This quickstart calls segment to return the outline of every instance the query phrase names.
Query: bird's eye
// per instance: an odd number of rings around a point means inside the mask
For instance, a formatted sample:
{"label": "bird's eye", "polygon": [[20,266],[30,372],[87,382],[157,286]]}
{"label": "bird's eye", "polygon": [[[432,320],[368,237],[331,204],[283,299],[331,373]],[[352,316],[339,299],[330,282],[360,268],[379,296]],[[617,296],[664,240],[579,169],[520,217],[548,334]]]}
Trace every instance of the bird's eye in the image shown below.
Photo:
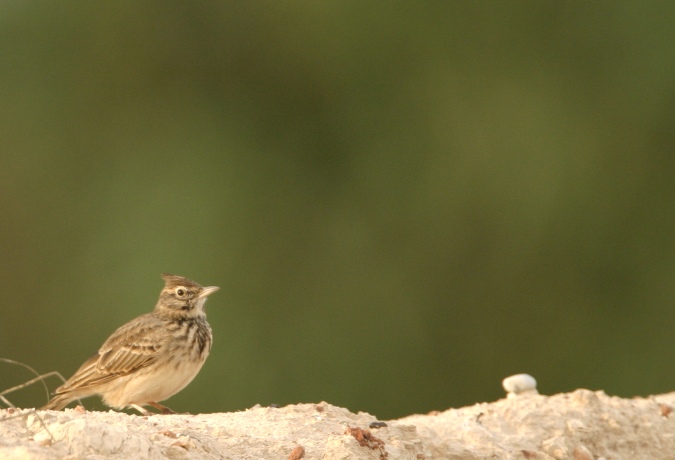
{"label": "bird's eye", "polygon": [[186,290],[182,288],[178,288],[176,291],[176,295],[180,297],[181,297],[185,296],[186,292]]}

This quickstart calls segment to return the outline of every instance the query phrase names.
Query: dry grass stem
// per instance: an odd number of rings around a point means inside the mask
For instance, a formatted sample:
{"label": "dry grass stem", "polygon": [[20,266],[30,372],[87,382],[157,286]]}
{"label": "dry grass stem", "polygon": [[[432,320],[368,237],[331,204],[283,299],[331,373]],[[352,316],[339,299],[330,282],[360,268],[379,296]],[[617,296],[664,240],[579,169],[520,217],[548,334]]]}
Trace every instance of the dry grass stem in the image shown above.
{"label": "dry grass stem", "polygon": [[[5,396],[11,393],[27,387],[39,381],[43,385],[48,401],[49,399],[49,390],[44,380],[49,377],[56,376],[63,382],[65,382],[64,378],[59,372],[54,371],[41,375],[33,368],[23,363],[5,358],[0,358],[0,362],[3,362],[7,364],[16,365],[24,368],[35,375],[36,377],[28,381],[0,392],[0,401],[12,410],[16,410],[16,406]],[[34,414],[49,435],[53,443],[55,439],[42,418],[35,409],[29,409],[25,412],[0,418],[1,421],[22,417]]]}

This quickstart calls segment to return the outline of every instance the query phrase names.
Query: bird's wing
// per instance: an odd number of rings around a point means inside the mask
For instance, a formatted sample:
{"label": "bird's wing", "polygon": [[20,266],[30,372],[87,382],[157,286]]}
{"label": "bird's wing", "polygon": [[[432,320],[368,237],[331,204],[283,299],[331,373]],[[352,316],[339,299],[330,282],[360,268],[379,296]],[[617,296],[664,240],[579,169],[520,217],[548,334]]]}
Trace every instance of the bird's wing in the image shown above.
{"label": "bird's wing", "polygon": [[[66,383],[57,389],[56,394],[95,386],[125,375],[150,364],[156,360],[165,340],[161,340],[162,335],[157,333],[165,327],[161,322],[147,314],[122,326],[113,333],[103,345],[97,354],[88,359]],[[145,316],[149,317],[147,321],[143,320]]]}

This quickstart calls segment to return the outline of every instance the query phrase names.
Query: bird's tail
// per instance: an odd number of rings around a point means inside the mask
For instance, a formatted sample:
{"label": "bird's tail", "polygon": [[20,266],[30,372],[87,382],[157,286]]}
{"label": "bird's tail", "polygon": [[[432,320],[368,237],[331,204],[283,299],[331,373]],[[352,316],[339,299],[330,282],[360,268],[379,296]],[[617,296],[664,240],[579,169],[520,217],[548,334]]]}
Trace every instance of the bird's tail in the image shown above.
{"label": "bird's tail", "polygon": [[38,410],[61,410],[65,408],[69,403],[73,401],[77,398],[69,394],[66,393],[62,394],[58,394],[53,397],[48,403]]}

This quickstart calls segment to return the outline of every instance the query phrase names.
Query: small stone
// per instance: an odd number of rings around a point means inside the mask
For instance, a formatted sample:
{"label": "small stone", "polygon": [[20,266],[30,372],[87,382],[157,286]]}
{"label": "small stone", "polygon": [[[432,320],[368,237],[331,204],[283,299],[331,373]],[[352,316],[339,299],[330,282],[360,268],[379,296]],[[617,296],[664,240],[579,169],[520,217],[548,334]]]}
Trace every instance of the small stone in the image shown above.
{"label": "small stone", "polygon": [[288,460],[299,460],[303,458],[304,458],[305,452],[305,451],[304,447],[300,446],[296,446],[291,452],[289,455]]}
{"label": "small stone", "polygon": [[380,428],[387,427],[387,424],[384,422],[378,421],[374,421],[369,424],[369,428]]}
{"label": "small stone", "polygon": [[593,460],[593,456],[589,450],[585,447],[585,446],[581,445],[577,447],[576,447],[573,452],[573,458],[576,460]]}
{"label": "small stone", "polygon": [[502,386],[507,392],[507,396],[512,397],[520,394],[527,393],[538,394],[536,387],[536,381],[530,374],[518,374],[505,378],[502,382]]}

